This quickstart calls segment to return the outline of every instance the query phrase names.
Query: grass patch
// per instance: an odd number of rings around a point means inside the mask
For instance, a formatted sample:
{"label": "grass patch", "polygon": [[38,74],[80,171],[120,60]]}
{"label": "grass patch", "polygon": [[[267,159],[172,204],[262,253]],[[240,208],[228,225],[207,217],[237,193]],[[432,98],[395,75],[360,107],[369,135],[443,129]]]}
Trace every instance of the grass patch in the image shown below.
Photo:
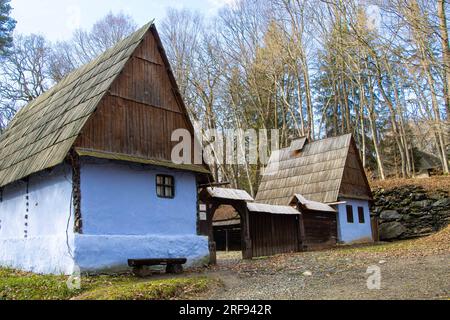
{"label": "grass patch", "polygon": [[67,299],[78,293],[69,290],[66,285],[66,277],[35,275],[8,269],[0,269],[0,300],[48,300]]}
{"label": "grass patch", "polygon": [[0,269],[0,300],[66,300],[70,299],[85,300],[155,300],[178,299],[185,298],[208,290],[210,286],[214,281],[207,278],[197,278],[193,277],[173,278],[156,280],[148,279],[138,279],[130,275],[114,276],[84,276],[81,280],[81,288],[78,290],[69,290],[66,283],[68,277],[64,276],[44,275],[39,275],[8,269]]}
{"label": "grass patch", "polygon": [[210,280],[206,278],[177,278],[175,279],[169,279],[152,281],[137,283],[135,281],[109,287],[100,287],[87,292],[77,297],[76,299],[87,300],[168,300],[184,298],[206,291],[210,285]]}

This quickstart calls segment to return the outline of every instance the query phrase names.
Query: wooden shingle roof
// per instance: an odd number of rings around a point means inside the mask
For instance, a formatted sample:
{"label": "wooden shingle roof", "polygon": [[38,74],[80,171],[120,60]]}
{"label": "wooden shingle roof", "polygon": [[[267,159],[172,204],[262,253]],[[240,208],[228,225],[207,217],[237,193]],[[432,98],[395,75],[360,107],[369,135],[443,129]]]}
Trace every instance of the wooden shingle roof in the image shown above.
{"label": "wooden shingle roof", "polygon": [[59,83],[20,110],[0,138],[0,187],[45,169],[53,167],[63,162],[86,122],[121,71],[153,23],[149,23],[130,36],[89,63],[76,70],[67,76]]}
{"label": "wooden shingle roof", "polygon": [[[300,152],[295,152],[288,148],[273,152],[263,176],[255,201],[275,205],[288,205],[290,201],[295,194],[299,194],[308,200],[326,203],[336,202],[339,198],[341,187],[344,177],[344,169],[348,163],[348,158],[352,141],[352,134],[306,143]],[[366,179],[361,165],[362,174]],[[362,182],[365,186],[366,181]]]}
{"label": "wooden shingle roof", "polygon": [[233,189],[225,188],[211,187],[207,187],[206,190],[210,197],[216,199],[234,200],[243,201],[254,201],[254,200],[245,190]]}

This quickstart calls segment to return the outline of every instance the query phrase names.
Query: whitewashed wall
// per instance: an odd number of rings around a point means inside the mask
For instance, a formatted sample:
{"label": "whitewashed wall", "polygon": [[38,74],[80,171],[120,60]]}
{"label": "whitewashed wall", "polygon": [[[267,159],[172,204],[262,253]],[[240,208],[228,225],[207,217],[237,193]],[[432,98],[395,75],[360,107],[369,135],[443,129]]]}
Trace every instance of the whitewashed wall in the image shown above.
{"label": "whitewashed wall", "polygon": [[[81,165],[81,208],[83,224],[83,234],[75,236],[76,262],[84,272],[108,269],[115,270],[125,269],[129,258],[171,258],[186,257],[190,265],[204,261],[209,254],[207,238],[196,234],[197,208],[197,192],[195,173],[170,170],[162,168],[119,163],[108,161],[85,159]],[[175,177],[175,199],[158,198],[156,192],[156,174],[167,174]]]}
{"label": "whitewashed wall", "polygon": [[31,176],[28,183],[21,181],[6,186],[3,190],[0,202],[0,266],[13,268],[40,273],[66,274],[72,272],[73,266],[73,260],[70,255],[74,249],[73,234],[73,221],[70,217],[72,212],[71,205],[72,186],[71,181],[71,168],[62,165],[50,170]]}
{"label": "whitewashed wall", "polygon": [[[28,185],[24,182],[16,182],[4,188],[0,205],[0,266],[47,274],[71,274],[75,266],[79,266],[82,271],[116,271],[128,269],[127,260],[131,258],[186,257],[189,265],[206,262],[209,254],[207,237],[196,236],[196,181],[193,173],[115,163],[107,161],[92,160],[82,163],[81,172],[81,194],[83,234],[73,234],[73,222],[71,170],[68,166],[63,166],[31,176]],[[169,174],[175,177],[175,199],[161,199],[156,196],[156,174]]]}
{"label": "whitewashed wall", "polygon": [[[338,205],[338,237],[339,241],[347,243],[356,242],[368,242],[372,241],[372,234],[370,214],[368,201],[357,200],[349,199],[342,199],[340,200],[346,203]],[[350,224],[347,220],[347,212],[346,205],[352,205],[353,209],[353,214],[354,222]],[[364,211],[365,223],[360,223],[358,215],[358,207],[363,207]]]}

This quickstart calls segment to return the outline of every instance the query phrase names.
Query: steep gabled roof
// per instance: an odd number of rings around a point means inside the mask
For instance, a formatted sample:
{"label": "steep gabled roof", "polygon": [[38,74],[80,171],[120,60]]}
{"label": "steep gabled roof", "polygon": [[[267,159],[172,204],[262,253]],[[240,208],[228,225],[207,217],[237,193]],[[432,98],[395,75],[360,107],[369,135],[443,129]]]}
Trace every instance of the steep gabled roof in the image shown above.
{"label": "steep gabled roof", "polygon": [[20,110],[0,138],[0,187],[23,178],[29,175],[62,163],[83,127],[113,82],[120,73],[152,24],[150,23],[105,52],[94,60],[71,73],[56,85]]}
{"label": "steep gabled roof", "polygon": [[[300,151],[292,151],[291,147],[273,152],[265,171],[255,201],[264,203],[278,205],[288,205],[294,194],[299,194],[308,200],[326,203],[336,202],[341,194],[344,179],[348,176],[344,175],[345,167],[356,162],[356,168],[347,168],[349,175],[353,176],[362,181],[364,196],[358,195],[359,198],[371,199],[370,190],[359,158],[349,161],[349,156],[360,157],[353,152],[351,147],[354,143],[351,133],[342,136],[306,143]],[[358,171],[357,177],[354,171]],[[349,191],[345,190],[348,196]]]}

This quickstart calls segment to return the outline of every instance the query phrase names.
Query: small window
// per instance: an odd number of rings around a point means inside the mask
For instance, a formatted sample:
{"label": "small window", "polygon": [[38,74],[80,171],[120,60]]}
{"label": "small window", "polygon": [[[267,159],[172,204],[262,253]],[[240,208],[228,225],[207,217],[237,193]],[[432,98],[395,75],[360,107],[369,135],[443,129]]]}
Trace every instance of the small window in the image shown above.
{"label": "small window", "polygon": [[362,207],[358,207],[358,211],[359,223],[363,224],[365,223],[365,219],[364,208]]}
{"label": "small window", "polygon": [[156,180],[157,196],[161,198],[167,198],[171,199],[174,198],[175,194],[175,190],[174,179],[172,176],[162,175],[157,175]]}
{"label": "small window", "polygon": [[346,207],[347,213],[347,222],[350,223],[354,223],[353,211],[353,207],[351,205],[347,205]]}

